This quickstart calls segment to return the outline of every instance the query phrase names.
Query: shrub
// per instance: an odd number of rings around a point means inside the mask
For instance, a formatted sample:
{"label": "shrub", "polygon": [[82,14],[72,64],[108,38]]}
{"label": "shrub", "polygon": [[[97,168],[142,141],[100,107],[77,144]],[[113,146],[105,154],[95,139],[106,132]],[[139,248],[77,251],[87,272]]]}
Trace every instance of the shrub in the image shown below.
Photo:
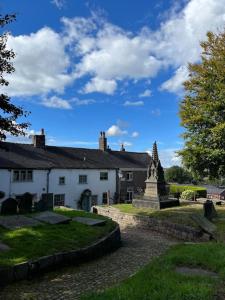
{"label": "shrub", "polygon": [[174,196],[174,198],[177,193],[181,193],[186,190],[190,190],[195,192],[196,198],[206,198],[207,194],[207,192],[205,188],[196,186],[192,186],[176,185],[170,185],[170,194]]}
{"label": "shrub", "polygon": [[183,191],[181,195],[181,199],[186,200],[194,200],[195,194],[195,192],[191,190],[186,190],[184,191]]}

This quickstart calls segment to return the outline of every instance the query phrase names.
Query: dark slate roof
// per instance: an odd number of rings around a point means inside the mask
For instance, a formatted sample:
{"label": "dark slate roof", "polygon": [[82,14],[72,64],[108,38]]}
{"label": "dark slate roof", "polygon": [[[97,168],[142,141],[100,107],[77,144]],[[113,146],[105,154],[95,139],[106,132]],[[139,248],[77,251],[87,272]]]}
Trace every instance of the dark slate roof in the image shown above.
{"label": "dark slate roof", "polygon": [[225,187],[210,186],[206,186],[207,190],[207,194],[221,194],[225,191]]}
{"label": "dark slate roof", "polygon": [[7,168],[13,169],[20,168],[42,169],[53,168],[61,168],[80,169],[84,168],[91,169],[104,169],[127,168],[147,168],[151,157],[146,153],[115,151],[110,150],[106,151],[95,149],[73,148],[69,147],[47,146],[44,148],[37,148],[30,144],[24,144],[4,142],[0,142],[0,169]]}

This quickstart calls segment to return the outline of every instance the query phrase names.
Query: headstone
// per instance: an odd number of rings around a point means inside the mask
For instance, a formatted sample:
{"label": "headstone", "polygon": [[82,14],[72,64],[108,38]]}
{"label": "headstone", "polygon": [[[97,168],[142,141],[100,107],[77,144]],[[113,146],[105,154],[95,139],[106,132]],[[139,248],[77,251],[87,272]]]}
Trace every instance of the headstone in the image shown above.
{"label": "headstone", "polygon": [[20,228],[30,226],[34,226],[41,225],[43,224],[38,221],[33,219],[22,215],[13,215],[9,216],[0,216],[0,226],[2,226],[7,229],[12,229],[12,230]]}
{"label": "headstone", "polygon": [[51,224],[66,224],[70,222],[71,220],[72,219],[63,215],[59,214],[50,211],[46,211],[44,212],[43,212],[33,215],[32,218],[39,221],[44,222]]}
{"label": "headstone", "polygon": [[203,205],[204,211],[204,217],[205,217],[209,220],[211,220],[217,216],[217,215],[213,202],[211,200],[207,200]]}
{"label": "headstone", "polygon": [[1,214],[4,215],[16,214],[17,212],[17,206],[18,204],[16,200],[12,198],[9,198],[5,200],[2,203],[1,210]]}
{"label": "headstone", "polygon": [[102,226],[106,224],[106,220],[94,219],[95,218],[79,217],[75,217],[71,220],[74,221],[84,224],[92,226]]}
{"label": "headstone", "polygon": [[32,201],[33,197],[32,194],[28,193],[23,194],[18,200],[18,203],[19,213],[28,213],[32,211]]}
{"label": "headstone", "polygon": [[53,210],[53,194],[51,193],[47,193],[49,194],[42,194],[42,199],[37,202],[35,202],[34,207],[36,211],[46,211]]}
{"label": "headstone", "polygon": [[216,226],[212,223],[206,218],[200,215],[192,215],[191,218],[206,232],[212,235],[212,236],[214,235],[216,230]]}

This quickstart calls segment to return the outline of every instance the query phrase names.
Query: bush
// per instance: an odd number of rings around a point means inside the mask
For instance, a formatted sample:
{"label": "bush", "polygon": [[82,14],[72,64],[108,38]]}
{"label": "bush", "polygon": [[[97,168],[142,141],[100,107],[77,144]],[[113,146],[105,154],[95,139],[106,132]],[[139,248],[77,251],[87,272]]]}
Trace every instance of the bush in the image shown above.
{"label": "bush", "polygon": [[186,190],[184,191],[183,191],[181,195],[181,199],[186,200],[194,200],[195,196],[195,192],[191,190]]}
{"label": "bush", "polygon": [[207,190],[205,188],[196,186],[191,186],[175,185],[170,185],[170,195],[174,195],[172,196],[176,198],[175,195],[178,193],[182,193],[183,191],[190,190],[195,192],[196,198],[206,198],[207,194]]}

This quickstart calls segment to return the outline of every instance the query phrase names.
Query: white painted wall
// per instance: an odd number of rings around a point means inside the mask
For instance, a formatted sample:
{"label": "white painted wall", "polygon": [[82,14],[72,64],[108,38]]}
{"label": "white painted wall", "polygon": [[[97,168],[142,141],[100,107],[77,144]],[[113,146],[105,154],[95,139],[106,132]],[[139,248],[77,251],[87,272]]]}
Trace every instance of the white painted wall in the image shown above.
{"label": "white painted wall", "polygon": [[[98,204],[102,204],[102,194],[105,192],[110,191],[110,197],[113,197],[116,190],[116,170],[98,170],[78,169],[74,169],[70,170],[66,169],[62,170],[63,169],[54,169],[50,171],[49,182],[49,192],[56,194],[65,194],[65,200],[66,200],[65,204],[73,208],[77,208],[77,201],[79,201],[81,193],[86,189],[90,189],[93,195],[98,195]],[[100,181],[100,172],[108,172],[108,181]],[[79,175],[87,175],[87,184],[79,184]],[[65,176],[65,185],[59,185],[59,177]]]}
{"label": "white painted wall", "polygon": [[[98,204],[102,204],[102,194],[105,192],[110,191],[110,197],[114,198],[114,194],[116,191],[116,170],[104,170],[72,169],[51,169],[49,176],[49,193],[58,194],[65,194],[65,205],[69,206],[73,208],[77,208],[77,201],[79,201],[81,193],[86,189],[90,189],[93,195],[98,195]],[[0,202],[1,203],[5,199],[11,196],[14,197],[23,193],[27,192],[38,195],[35,200],[39,200],[42,193],[47,193],[47,170],[33,170],[33,182],[14,182],[10,179],[13,178],[13,171],[3,170],[5,169],[0,169],[0,191],[5,192],[5,197]],[[108,181],[100,181],[100,172],[108,172]],[[79,175],[87,175],[87,184],[79,184]],[[65,177],[65,185],[59,185],[59,177],[63,176]]]}
{"label": "white painted wall", "polygon": [[5,198],[1,199],[0,202],[9,197],[15,197],[16,195],[20,195],[25,193],[26,192],[33,193],[31,194],[36,194],[36,199],[33,200],[39,200],[41,196],[42,193],[46,193],[46,186],[47,170],[33,170],[33,181],[25,182],[14,182],[13,179],[13,171],[4,170],[0,170],[0,191],[4,191],[5,193]]}

